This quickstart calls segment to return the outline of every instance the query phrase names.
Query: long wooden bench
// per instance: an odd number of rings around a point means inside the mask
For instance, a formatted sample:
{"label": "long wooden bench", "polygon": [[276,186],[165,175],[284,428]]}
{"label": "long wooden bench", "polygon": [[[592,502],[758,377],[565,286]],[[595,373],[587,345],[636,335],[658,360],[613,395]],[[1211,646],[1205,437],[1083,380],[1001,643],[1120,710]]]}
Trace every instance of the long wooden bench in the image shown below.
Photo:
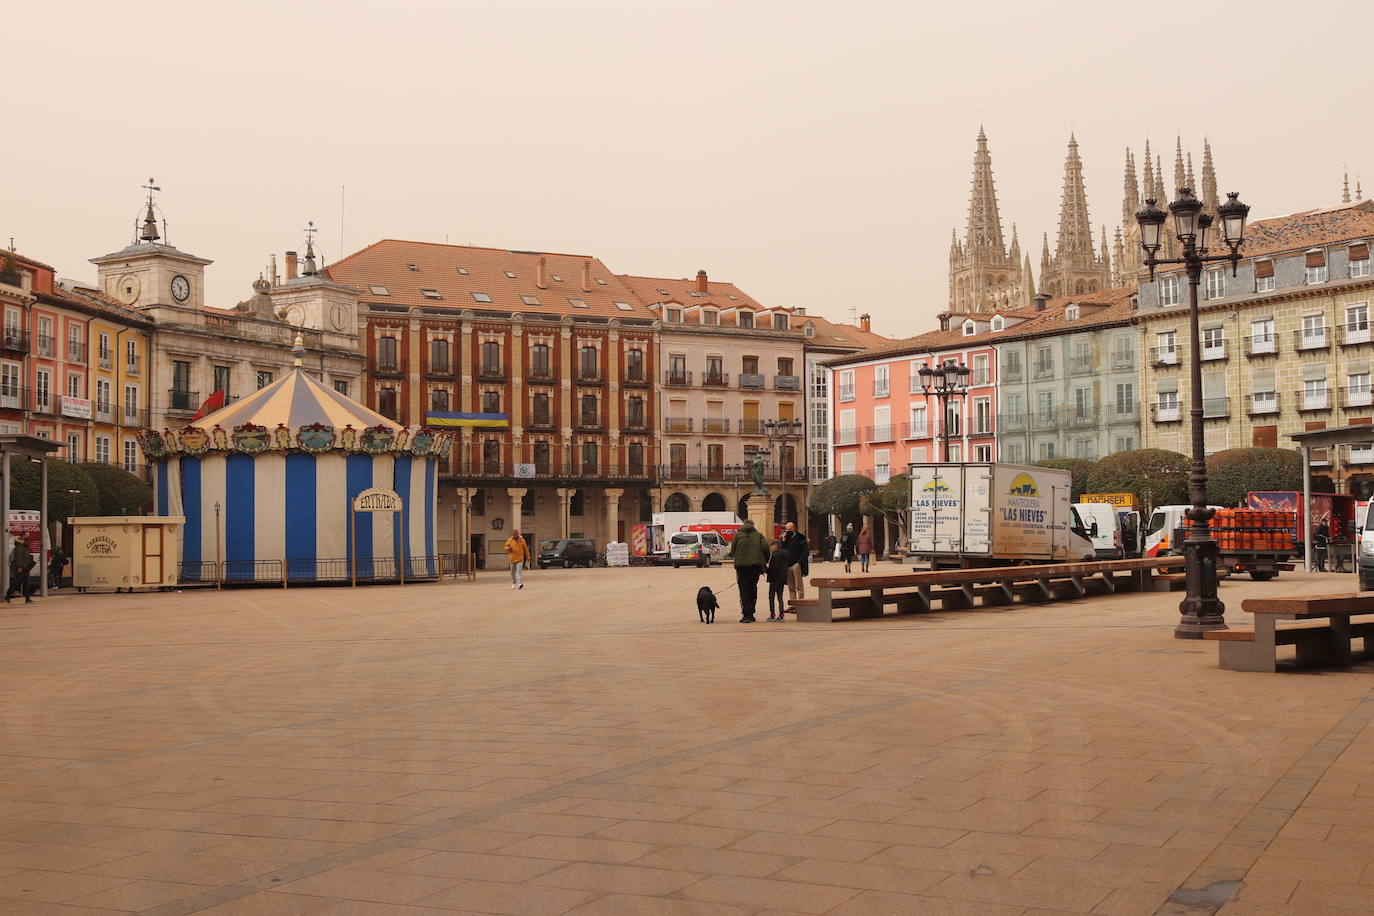
{"label": "long wooden bench", "polygon": [[884,605],[895,604],[899,614],[931,611],[933,601],[939,601],[943,609],[973,607],[979,598],[986,604],[1010,603],[1018,598],[1025,600],[1052,600],[1057,597],[1083,597],[1089,590],[1113,592],[1121,588],[1145,590],[1156,571],[1184,565],[1183,557],[1166,557],[968,569],[921,571],[906,573],[855,573],[813,577],[809,583],[818,590],[816,599],[795,599],[790,603],[800,622],[831,622],[835,608],[848,608],[850,618],[882,616]]}
{"label": "long wooden bench", "polygon": [[[1353,639],[1364,639],[1364,655],[1369,657],[1374,649],[1374,620],[1352,620],[1352,616],[1374,614],[1374,595],[1337,594],[1245,599],[1241,609],[1254,615],[1255,627],[1209,631],[1204,634],[1205,639],[1218,642],[1219,665],[1226,669],[1272,673],[1279,669],[1277,646],[1295,646],[1298,666],[1345,665],[1351,660]],[[1276,620],[1303,621],[1289,626],[1277,627]]]}

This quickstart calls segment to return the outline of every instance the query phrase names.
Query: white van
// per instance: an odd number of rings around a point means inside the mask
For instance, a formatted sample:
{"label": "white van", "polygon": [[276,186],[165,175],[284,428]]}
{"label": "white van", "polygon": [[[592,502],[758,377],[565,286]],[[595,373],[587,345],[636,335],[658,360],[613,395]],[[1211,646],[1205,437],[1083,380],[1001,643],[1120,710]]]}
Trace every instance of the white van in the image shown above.
{"label": "white van", "polygon": [[1126,537],[1138,529],[1138,512],[1123,513],[1117,506],[1107,503],[1075,503],[1074,506],[1093,544],[1098,559],[1120,559],[1135,555],[1138,551],[1138,543],[1127,543],[1137,541],[1136,536]]}
{"label": "white van", "polygon": [[682,531],[672,534],[669,538],[669,560],[674,568],[678,568],[684,563],[697,566],[708,566],[714,563],[720,564],[728,549],[724,536],[715,531]]}
{"label": "white van", "polygon": [[[1171,544],[1176,528],[1187,527],[1189,523],[1184,514],[1192,505],[1171,505],[1155,507],[1145,534],[1144,547],[1144,556],[1151,557],[1181,554],[1181,545]],[[1220,506],[1211,506],[1208,508],[1217,509],[1225,508]]]}

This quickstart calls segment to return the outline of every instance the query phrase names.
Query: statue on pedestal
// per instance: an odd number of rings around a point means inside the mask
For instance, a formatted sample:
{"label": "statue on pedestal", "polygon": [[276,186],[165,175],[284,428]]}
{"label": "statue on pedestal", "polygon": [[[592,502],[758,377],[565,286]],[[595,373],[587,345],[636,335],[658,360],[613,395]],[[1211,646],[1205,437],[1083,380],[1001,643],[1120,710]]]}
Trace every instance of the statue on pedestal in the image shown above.
{"label": "statue on pedestal", "polygon": [[766,458],[762,452],[756,452],[750,466],[750,472],[755,486],[753,492],[755,494],[766,494],[767,492],[764,482],[765,471],[766,467]]}

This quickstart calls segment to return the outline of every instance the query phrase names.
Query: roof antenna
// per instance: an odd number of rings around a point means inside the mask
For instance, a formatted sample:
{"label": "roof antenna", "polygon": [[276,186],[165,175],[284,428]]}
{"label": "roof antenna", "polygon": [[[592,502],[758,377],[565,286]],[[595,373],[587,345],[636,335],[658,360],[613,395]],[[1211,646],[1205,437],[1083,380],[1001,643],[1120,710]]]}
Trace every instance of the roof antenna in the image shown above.
{"label": "roof antenna", "polygon": [[858,311],[856,307],[851,307],[847,310],[849,310],[851,314],[851,324],[857,325]]}

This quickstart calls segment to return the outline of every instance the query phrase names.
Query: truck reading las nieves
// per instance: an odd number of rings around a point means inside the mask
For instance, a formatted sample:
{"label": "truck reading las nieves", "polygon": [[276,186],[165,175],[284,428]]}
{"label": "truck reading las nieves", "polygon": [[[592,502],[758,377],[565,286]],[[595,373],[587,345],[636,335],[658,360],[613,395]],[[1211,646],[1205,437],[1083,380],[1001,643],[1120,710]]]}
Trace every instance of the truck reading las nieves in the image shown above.
{"label": "truck reading las nieves", "polygon": [[910,550],[918,557],[930,559],[931,568],[969,568],[1029,563],[1089,561],[1096,559],[1095,547],[1071,503],[1071,474],[1065,470],[992,463],[923,463],[910,465]]}

